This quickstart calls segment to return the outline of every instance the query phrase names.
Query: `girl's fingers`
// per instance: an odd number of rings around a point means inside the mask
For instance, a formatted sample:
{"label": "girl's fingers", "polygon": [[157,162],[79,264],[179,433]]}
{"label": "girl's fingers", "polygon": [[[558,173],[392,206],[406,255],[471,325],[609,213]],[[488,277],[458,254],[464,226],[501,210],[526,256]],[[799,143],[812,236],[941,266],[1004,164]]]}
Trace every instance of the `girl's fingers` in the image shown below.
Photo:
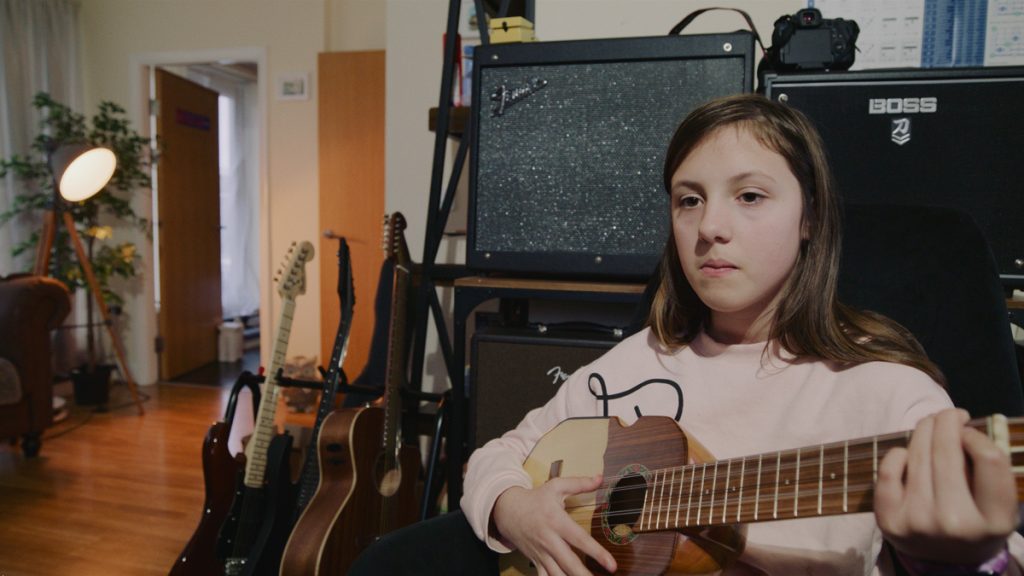
{"label": "girl's fingers", "polygon": [[997,532],[1009,532],[1016,528],[1018,521],[1018,510],[1015,478],[1012,472],[1009,458],[984,434],[972,428],[966,428],[962,436],[962,444],[972,464],[971,476],[972,490],[977,508],[988,526]]}
{"label": "girl's fingers", "polygon": [[581,551],[598,562],[603,567],[610,572],[614,572],[616,568],[616,563],[611,553],[603,547],[580,525],[573,523],[572,530],[567,536],[567,541],[575,548]]}
{"label": "girl's fingers", "polygon": [[875,487],[874,505],[880,525],[886,532],[893,533],[898,530],[894,520],[898,511],[902,508],[905,497],[906,490],[903,483],[903,478],[908,459],[908,451],[904,448],[893,448],[888,452],[879,465],[878,474],[878,481]]}
{"label": "girl's fingers", "polygon": [[930,503],[935,501],[932,470],[932,454],[933,436],[935,425],[935,416],[928,416],[920,421],[913,432],[907,451],[906,475],[905,488],[907,494],[916,500]]}
{"label": "girl's fingers", "polygon": [[[934,416],[931,447],[931,481],[934,492],[934,500],[940,511],[937,520],[941,523],[961,523],[965,514],[970,514],[974,509],[973,499],[967,479],[962,441],[965,419],[964,413],[957,410],[946,410]],[[948,530],[957,526],[946,526]]]}

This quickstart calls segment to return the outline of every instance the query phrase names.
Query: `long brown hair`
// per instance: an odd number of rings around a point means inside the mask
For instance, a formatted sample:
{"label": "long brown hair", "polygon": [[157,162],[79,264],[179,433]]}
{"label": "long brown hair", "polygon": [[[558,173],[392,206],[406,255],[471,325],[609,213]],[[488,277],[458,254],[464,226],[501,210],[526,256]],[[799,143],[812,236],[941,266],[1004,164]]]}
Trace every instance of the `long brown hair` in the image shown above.
{"label": "long brown hair", "polygon": [[[743,127],[764,146],[783,156],[800,185],[803,203],[802,225],[808,234],[790,276],[784,284],[772,320],[768,338],[796,356],[810,356],[847,365],[876,361],[896,362],[920,369],[939,382],[945,382],[941,372],[926,356],[920,345],[909,331],[894,321],[874,312],[857,310],[838,302],[837,291],[841,239],[839,203],[822,141],[811,123],[800,112],[757,95],[737,95],[714,100],[692,111],[678,128],[668,147],[664,168],[664,188],[671,193],[671,178],[690,152],[712,134],[726,126]],[[709,320],[710,312],[691,287],[682,272],[673,232],[669,236],[660,264],[660,285],[653,299],[648,322],[661,344],[669,348],[678,348],[692,341]]]}

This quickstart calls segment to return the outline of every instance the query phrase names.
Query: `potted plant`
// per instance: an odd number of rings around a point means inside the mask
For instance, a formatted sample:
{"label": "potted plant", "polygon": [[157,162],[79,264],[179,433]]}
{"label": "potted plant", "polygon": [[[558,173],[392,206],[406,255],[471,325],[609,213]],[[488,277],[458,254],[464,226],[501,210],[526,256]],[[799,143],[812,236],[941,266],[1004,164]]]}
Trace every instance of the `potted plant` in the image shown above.
{"label": "potted plant", "polygon": [[[59,201],[59,210],[70,214],[83,244],[103,299],[114,317],[120,314],[124,299],[110,282],[115,278],[129,279],[137,275],[140,257],[133,242],[114,240],[115,229],[128,225],[150,234],[149,221],[135,213],[128,197],[137,190],[151,187],[149,168],[154,154],[147,139],[137,134],[130,126],[123,108],[111,102],[102,102],[90,120],[42,92],[35,95],[32,105],[40,115],[40,132],[27,153],[0,160],[0,179],[11,173],[24,184],[9,207],[0,214],[0,227],[15,218],[37,218]],[[110,149],[116,155],[117,167],[112,178],[100,192],[82,202],[68,202],[59,199],[54,190],[54,179],[49,166],[49,156],[60,144],[85,143]],[[104,366],[99,351],[99,331],[104,325],[96,321],[93,297],[86,298],[86,362],[71,374],[83,381],[81,399],[76,381],[76,399],[81,403],[105,404],[110,365]],[[50,260],[49,275],[64,282],[70,290],[89,289],[82,267],[69,241],[68,231],[58,223]],[[38,230],[13,247],[12,254],[17,258],[24,253],[35,253],[40,237]]]}

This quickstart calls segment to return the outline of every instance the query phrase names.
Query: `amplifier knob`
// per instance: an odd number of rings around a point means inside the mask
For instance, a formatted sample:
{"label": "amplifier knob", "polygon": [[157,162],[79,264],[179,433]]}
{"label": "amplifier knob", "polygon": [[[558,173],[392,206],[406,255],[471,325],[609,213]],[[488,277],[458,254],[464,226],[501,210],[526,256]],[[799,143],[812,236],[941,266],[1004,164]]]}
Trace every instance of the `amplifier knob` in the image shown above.
{"label": "amplifier knob", "polygon": [[1014,264],[1018,269],[1024,269],[1024,258],[1017,258],[1019,259],[1015,259]]}

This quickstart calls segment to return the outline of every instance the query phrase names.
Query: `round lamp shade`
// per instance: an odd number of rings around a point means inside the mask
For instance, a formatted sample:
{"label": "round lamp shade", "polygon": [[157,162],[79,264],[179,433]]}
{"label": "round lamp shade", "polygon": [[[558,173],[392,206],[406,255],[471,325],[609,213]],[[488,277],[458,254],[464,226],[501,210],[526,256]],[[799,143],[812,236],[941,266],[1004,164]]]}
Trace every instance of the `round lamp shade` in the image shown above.
{"label": "round lamp shade", "polygon": [[69,201],[81,201],[87,199],[97,193],[108,183],[116,168],[116,157],[110,149],[83,144],[63,145],[55,151],[51,159],[51,168],[61,196]]}

